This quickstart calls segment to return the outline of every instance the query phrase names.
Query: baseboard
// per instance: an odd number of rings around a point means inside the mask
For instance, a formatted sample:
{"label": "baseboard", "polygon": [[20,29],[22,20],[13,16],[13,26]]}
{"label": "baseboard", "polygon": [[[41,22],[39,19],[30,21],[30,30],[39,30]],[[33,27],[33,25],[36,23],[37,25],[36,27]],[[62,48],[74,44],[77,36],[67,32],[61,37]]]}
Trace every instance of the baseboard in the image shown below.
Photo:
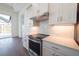
{"label": "baseboard", "polygon": [[12,37],[13,38],[17,38],[22,39],[22,37],[16,36]]}
{"label": "baseboard", "polygon": [[22,39],[22,37],[18,37],[21,39]]}
{"label": "baseboard", "polygon": [[10,37],[12,36],[8,37],[4,37],[0,38],[0,39],[9,38],[17,38],[22,39],[22,37],[16,36]]}
{"label": "baseboard", "polygon": [[1,39],[10,38],[12,37],[4,37],[0,38]]}
{"label": "baseboard", "polygon": [[4,37],[0,38],[0,39],[11,38],[20,38],[18,36],[10,37],[12,36],[8,37]]}

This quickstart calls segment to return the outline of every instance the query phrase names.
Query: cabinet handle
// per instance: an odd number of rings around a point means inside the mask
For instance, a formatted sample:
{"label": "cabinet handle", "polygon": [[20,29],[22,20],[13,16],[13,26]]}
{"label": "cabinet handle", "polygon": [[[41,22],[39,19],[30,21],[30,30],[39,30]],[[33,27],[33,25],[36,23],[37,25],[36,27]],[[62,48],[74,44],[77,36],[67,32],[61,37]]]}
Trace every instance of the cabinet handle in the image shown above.
{"label": "cabinet handle", "polygon": [[61,16],[57,18],[57,22],[63,21],[62,16]]}
{"label": "cabinet handle", "polygon": [[23,40],[26,42],[26,39]]}
{"label": "cabinet handle", "polygon": [[61,22],[63,20],[61,15],[60,20]]}
{"label": "cabinet handle", "polygon": [[55,53],[51,54],[54,56],[55,56]]}
{"label": "cabinet handle", "polygon": [[53,47],[51,48],[58,49],[60,48]]}
{"label": "cabinet handle", "polygon": [[59,16],[57,19],[57,22],[59,22]]}
{"label": "cabinet handle", "polygon": [[39,9],[38,11],[37,9],[37,13],[40,13]]}
{"label": "cabinet handle", "polygon": [[55,53],[53,53],[52,56],[60,56]]}

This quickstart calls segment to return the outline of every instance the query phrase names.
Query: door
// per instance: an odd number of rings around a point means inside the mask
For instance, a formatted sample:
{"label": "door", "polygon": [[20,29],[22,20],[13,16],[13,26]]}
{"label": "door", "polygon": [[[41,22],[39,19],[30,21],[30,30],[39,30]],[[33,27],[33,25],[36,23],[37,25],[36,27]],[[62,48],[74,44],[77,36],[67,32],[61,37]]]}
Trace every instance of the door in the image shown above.
{"label": "door", "polygon": [[4,14],[0,14],[0,38],[11,37],[12,37],[12,25],[11,20],[11,16],[6,15]]}

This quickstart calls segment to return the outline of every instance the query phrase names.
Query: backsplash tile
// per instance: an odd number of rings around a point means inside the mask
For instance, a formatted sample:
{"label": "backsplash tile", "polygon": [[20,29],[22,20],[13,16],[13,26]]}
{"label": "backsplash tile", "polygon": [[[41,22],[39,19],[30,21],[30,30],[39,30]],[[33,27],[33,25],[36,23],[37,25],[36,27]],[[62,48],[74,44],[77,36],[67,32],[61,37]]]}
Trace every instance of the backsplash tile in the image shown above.
{"label": "backsplash tile", "polygon": [[67,25],[63,26],[58,26],[54,25],[56,26],[50,26],[49,29],[49,34],[54,36],[66,38],[74,39],[74,25],[67,26],[69,25],[65,26]]}

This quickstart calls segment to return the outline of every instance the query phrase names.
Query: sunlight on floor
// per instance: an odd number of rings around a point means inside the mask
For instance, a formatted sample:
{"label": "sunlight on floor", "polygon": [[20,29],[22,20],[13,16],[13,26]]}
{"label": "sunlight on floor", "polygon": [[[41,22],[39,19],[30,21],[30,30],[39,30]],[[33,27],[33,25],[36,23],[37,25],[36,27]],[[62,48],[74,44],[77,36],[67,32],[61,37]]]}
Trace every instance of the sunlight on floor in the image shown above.
{"label": "sunlight on floor", "polygon": [[12,37],[12,34],[10,33],[0,33],[0,38]]}

